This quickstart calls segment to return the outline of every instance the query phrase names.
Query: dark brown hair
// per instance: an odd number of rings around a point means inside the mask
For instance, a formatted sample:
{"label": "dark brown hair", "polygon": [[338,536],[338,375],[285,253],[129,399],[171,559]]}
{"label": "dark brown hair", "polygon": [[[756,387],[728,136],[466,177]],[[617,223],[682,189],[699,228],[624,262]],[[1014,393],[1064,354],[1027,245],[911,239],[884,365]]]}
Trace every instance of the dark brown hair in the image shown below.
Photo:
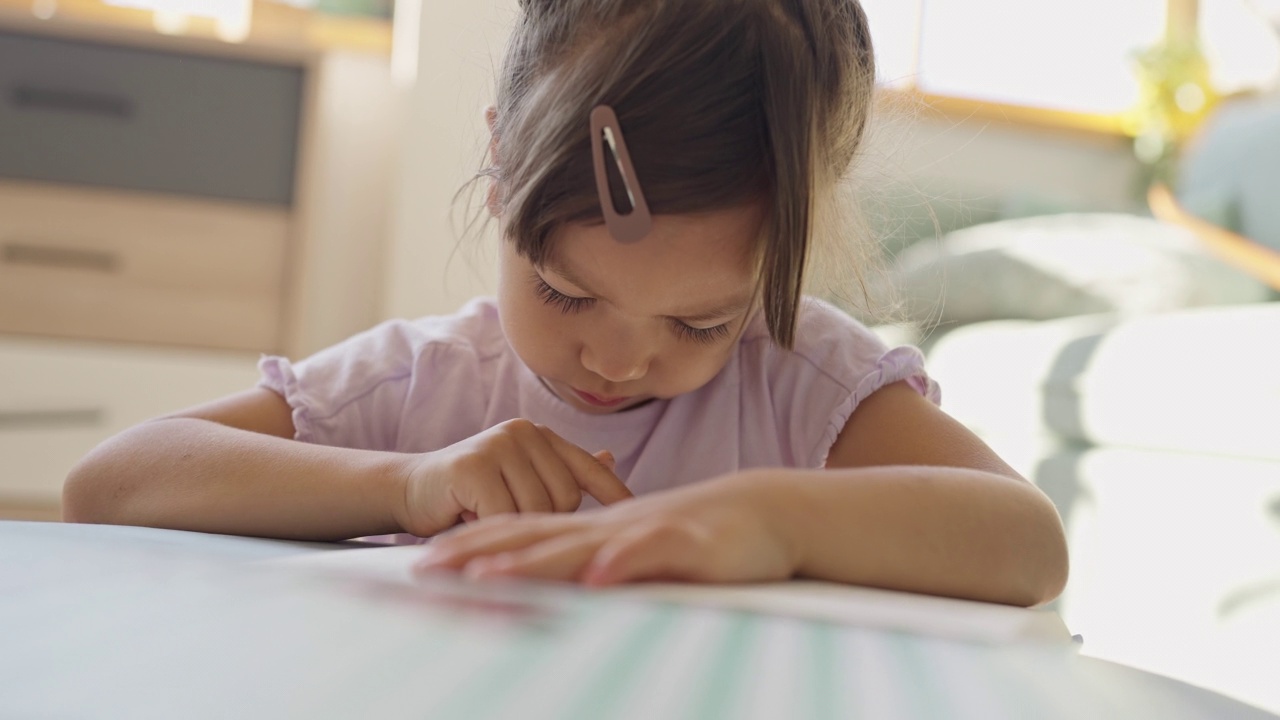
{"label": "dark brown hair", "polygon": [[874,83],[874,60],[865,16],[857,0],[524,0],[499,77],[494,166],[483,173],[496,178],[507,239],[537,266],[547,259],[552,232],[563,223],[599,221],[602,217],[593,174],[588,115],[597,104],[609,104],[616,111],[650,210],[655,214],[691,214],[763,201],[767,217],[757,251],[760,276],[759,292],[772,338],[782,347],[791,348],[817,203],[826,202],[856,155],[866,125]]}

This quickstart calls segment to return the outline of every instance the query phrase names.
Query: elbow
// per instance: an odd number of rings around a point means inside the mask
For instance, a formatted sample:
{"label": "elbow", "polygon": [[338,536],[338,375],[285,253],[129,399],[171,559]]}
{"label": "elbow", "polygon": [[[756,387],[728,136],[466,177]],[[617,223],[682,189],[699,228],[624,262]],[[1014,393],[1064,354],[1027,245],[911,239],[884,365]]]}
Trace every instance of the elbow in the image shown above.
{"label": "elbow", "polygon": [[1018,580],[1012,584],[1011,591],[1006,603],[1022,607],[1033,607],[1043,605],[1052,601],[1061,595],[1066,586],[1069,570],[1067,555],[1064,545],[1060,552],[1047,553],[1028,563]]}
{"label": "elbow", "polygon": [[63,484],[61,500],[62,518],[65,523],[106,523],[103,511],[103,504],[97,496],[102,483],[93,463],[88,457],[83,459],[73,467]]}
{"label": "elbow", "polygon": [[149,462],[147,458],[148,449],[164,441],[164,436],[155,434],[159,421],[149,421],[109,438],[91,450],[71,469],[63,483],[62,496],[62,514],[64,522],[98,524],[139,524],[138,505],[145,500]]}
{"label": "elbow", "polygon": [[64,522],[96,524],[121,524],[121,511],[129,498],[128,485],[122,481],[128,476],[119,470],[120,463],[112,447],[114,438],[92,450],[73,467],[64,481],[62,491],[62,518]]}
{"label": "elbow", "polygon": [[1052,552],[1050,558],[1045,564],[1037,588],[1039,592],[1032,605],[1041,605],[1052,601],[1059,597],[1065,590],[1069,577],[1069,558],[1065,536],[1060,536],[1061,540]]}
{"label": "elbow", "polygon": [[1014,563],[1016,580],[1012,585],[1010,604],[1028,607],[1043,605],[1057,598],[1065,589],[1069,575],[1069,555],[1065,532],[1061,519],[1051,501],[1042,495],[1042,500],[1029,525],[1017,559]]}

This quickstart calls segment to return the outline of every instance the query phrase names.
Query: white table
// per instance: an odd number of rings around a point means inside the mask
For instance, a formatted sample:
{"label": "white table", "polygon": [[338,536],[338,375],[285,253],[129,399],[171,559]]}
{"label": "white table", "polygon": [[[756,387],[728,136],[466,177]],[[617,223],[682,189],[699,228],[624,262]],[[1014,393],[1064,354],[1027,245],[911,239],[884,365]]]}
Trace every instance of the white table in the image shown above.
{"label": "white table", "polygon": [[389,558],[388,551],[135,528],[0,522],[0,716],[101,718],[523,718],[1074,718],[1269,718],[1273,715],[1172,680],[1081,656],[1069,642],[968,642],[931,635],[662,601],[655,594],[593,593],[556,584],[514,583],[477,585],[450,579],[414,583],[375,568],[359,573],[362,558]]}

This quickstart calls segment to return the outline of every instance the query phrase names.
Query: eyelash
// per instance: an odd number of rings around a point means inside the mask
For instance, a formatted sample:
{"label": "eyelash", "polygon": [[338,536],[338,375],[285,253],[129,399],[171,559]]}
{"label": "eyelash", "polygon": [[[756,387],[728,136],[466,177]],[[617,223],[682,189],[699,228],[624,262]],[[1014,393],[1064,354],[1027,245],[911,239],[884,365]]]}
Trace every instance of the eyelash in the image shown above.
{"label": "eyelash", "polygon": [[[562,314],[571,314],[590,307],[596,301],[592,298],[584,298],[569,296],[555,289],[539,277],[537,281],[536,294],[546,304],[559,309]],[[671,323],[674,332],[682,339],[705,344],[711,344],[727,338],[730,334],[729,324],[727,323],[708,328],[695,328],[672,318]]]}
{"label": "eyelash", "polygon": [[570,314],[586,308],[595,302],[593,298],[583,298],[566,295],[552,287],[539,277],[537,283],[537,295],[546,304],[558,308],[562,314]]}
{"label": "eyelash", "polygon": [[704,344],[713,344],[730,336],[730,330],[727,323],[708,328],[698,328],[692,327],[676,320],[672,320],[672,326],[677,335],[685,339]]}

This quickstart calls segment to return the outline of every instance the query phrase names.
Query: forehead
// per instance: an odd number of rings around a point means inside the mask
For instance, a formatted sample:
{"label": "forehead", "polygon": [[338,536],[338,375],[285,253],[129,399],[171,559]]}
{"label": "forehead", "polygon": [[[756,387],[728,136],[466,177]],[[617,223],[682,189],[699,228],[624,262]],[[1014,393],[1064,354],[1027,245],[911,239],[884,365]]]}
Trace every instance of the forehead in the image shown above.
{"label": "forehead", "polygon": [[554,233],[545,265],[548,269],[589,285],[592,290],[605,294],[607,288],[594,286],[608,284],[624,290],[631,286],[648,285],[673,293],[698,291],[697,296],[740,290],[743,285],[754,286],[756,252],[763,213],[757,204],[692,215],[655,215],[651,233],[633,244],[615,241],[604,224],[568,224]]}

